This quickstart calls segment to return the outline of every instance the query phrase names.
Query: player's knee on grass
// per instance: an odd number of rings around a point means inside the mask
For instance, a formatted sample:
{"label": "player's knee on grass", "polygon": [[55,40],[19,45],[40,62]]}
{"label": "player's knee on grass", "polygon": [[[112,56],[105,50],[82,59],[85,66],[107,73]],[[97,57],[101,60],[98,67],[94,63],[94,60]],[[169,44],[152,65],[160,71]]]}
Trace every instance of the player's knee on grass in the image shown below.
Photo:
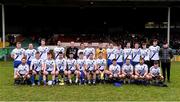
{"label": "player's knee on grass", "polygon": [[133,75],[132,74],[130,78],[132,79],[135,79],[135,76]]}
{"label": "player's knee on grass", "polygon": [[45,71],[44,70],[43,75],[48,75],[48,73],[49,72]]}
{"label": "player's knee on grass", "polygon": [[112,79],[112,75],[109,75],[109,78]]}
{"label": "player's knee on grass", "polygon": [[59,71],[56,71],[55,74],[57,77],[59,75]]}
{"label": "player's knee on grass", "polygon": [[149,76],[147,74],[144,79],[147,80],[149,80]]}
{"label": "player's knee on grass", "polygon": [[68,71],[68,75],[71,75],[71,71]]}
{"label": "player's knee on grass", "polygon": [[37,75],[36,71],[33,70],[33,74],[32,72],[33,75]]}
{"label": "player's knee on grass", "polygon": [[125,74],[122,74],[121,77],[123,80],[125,78]]}
{"label": "player's knee on grass", "polygon": [[55,72],[51,72],[51,75],[55,75]]}
{"label": "player's knee on grass", "polygon": [[159,77],[162,79],[164,79],[164,77],[162,76]]}
{"label": "player's knee on grass", "polygon": [[135,74],[134,79],[136,79],[137,81],[138,77],[137,74],[136,76]]}
{"label": "player's knee on grass", "polygon": [[17,79],[19,79],[19,77],[20,76],[16,75],[14,77],[15,81]]}
{"label": "player's knee on grass", "polygon": [[106,74],[110,75],[113,74],[109,71],[105,71]]}
{"label": "player's knee on grass", "polygon": [[64,71],[64,75],[68,75],[68,72],[66,71]]}
{"label": "player's knee on grass", "polygon": [[30,77],[30,75],[27,75],[26,78],[29,79]]}
{"label": "player's knee on grass", "polygon": [[100,72],[98,70],[94,73],[99,74]]}
{"label": "player's knee on grass", "polygon": [[79,75],[79,71],[75,71],[74,73],[75,75]]}

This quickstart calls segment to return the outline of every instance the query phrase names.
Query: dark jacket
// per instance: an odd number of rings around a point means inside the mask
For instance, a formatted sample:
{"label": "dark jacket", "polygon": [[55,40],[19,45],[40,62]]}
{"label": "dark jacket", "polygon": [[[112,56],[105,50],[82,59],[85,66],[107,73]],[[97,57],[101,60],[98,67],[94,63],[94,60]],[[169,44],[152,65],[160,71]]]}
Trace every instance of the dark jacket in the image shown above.
{"label": "dark jacket", "polygon": [[68,47],[66,51],[66,57],[69,58],[69,54],[72,53],[73,53],[74,57],[74,59],[77,59],[78,57],[77,52],[78,54],[78,48],[74,47],[75,48]]}
{"label": "dark jacket", "polygon": [[173,57],[172,49],[170,48],[161,48],[159,53],[161,62],[166,63],[166,62],[170,62]]}

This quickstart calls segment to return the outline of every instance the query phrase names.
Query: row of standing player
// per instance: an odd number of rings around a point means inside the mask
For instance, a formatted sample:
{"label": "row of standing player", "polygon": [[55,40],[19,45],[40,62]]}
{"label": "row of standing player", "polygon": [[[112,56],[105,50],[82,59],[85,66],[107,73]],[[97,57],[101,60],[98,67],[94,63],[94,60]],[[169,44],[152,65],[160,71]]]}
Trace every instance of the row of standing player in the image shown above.
{"label": "row of standing player", "polygon": [[[79,55],[79,52],[83,52],[85,56],[85,58],[88,58],[89,54],[92,53],[94,54],[94,58],[96,54],[96,58],[98,57],[98,53],[101,52],[103,52],[103,58],[107,59],[107,61],[108,67],[111,63],[112,65],[112,59],[117,59],[117,62],[121,67],[123,63],[127,58],[132,60],[131,61],[132,65],[134,66],[139,63],[139,60],[141,56],[145,61],[145,62],[148,66],[148,67],[152,66],[154,61],[159,61],[159,52],[160,48],[157,44],[157,40],[153,41],[153,45],[148,48],[146,47],[146,43],[144,43],[142,44],[142,48],[139,48],[139,44],[137,43],[134,44],[134,48],[132,50],[130,43],[127,43],[125,48],[123,50],[121,45],[120,45],[116,48],[112,45],[114,44],[110,44],[109,48],[105,49],[101,47],[103,46],[101,44],[98,49],[95,50],[89,43],[87,48],[84,48],[84,44],[81,44],[80,49],[79,49],[77,54]],[[35,54],[36,50],[34,49],[32,44],[29,44],[29,48],[26,50],[25,50],[22,48],[20,43],[17,43],[17,48],[16,48],[12,51],[11,56],[14,60],[14,68],[15,68],[20,64],[21,58],[25,55],[27,58],[27,62],[30,66],[30,63],[35,56]],[[46,45],[45,47],[45,40],[42,40],[41,42],[41,46],[37,48],[37,51],[41,53],[40,54],[41,59],[46,60],[47,58],[47,52],[51,51],[50,50]],[[55,58],[55,60],[58,56],[60,51],[61,52],[65,53],[65,48],[61,46],[61,42],[59,41],[58,40],[57,47],[54,48]],[[72,41],[71,44],[74,48],[74,44]],[[71,53],[75,54],[74,52]],[[97,52],[98,51],[100,52]]]}
{"label": "row of standing player", "polygon": [[[149,62],[149,59],[154,60],[158,60],[159,58],[158,54],[159,46],[157,46],[157,41],[154,41],[153,44],[153,46],[150,46],[148,50],[146,47],[146,44],[143,44],[142,47],[144,48],[140,49],[138,43],[135,43],[135,49],[131,49],[130,47],[130,43],[127,43],[127,45],[125,49],[124,50],[120,47],[115,49],[111,43],[110,46],[107,50],[107,57],[108,63],[107,61],[108,67],[111,63],[112,65],[112,59],[117,59],[117,61],[117,62],[122,68],[123,61],[126,59],[131,59],[132,63],[134,66],[139,63],[141,57],[146,61],[144,62]],[[24,50],[19,46],[22,44],[18,43],[17,44],[17,48],[13,50],[11,56],[15,59],[14,63],[14,67],[17,68],[17,66],[21,63],[20,59],[21,61],[20,57],[22,58],[21,54],[23,54]],[[49,51],[48,47],[45,46],[45,42],[43,39],[41,42],[42,45],[39,47],[38,48],[39,53],[40,51],[40,55],[41,59],[46,60],[47,54]],[[34,50],[32,44],[30,44],[28,49],[25,52],[26,57],[27,55],[27,62],[30,66],[30,58],[32,61],[33,54],[34,52],[35,54],[36,50]],[[59,46],[54,49],[55,55],[55,57],[58,57],[60,53],[56,53],[59,51],[64,53],[64,48]],[[89,53],[94,53],[93,48],[89,48]],[[83,50],[83,49],[78,50],[81,52]],[[120,53],[115,53],[119,50]],[[151,53],[149,52],[153,52],[153,54],[149,54]],[[121,60],[122,61],[118,61],[120,58]],[[150,50],[151,48],[152,50],[152,51]],[[58,45],[60,45],[59,43]],[[144,49],[144,53],[143,51]],[[18,52],[19,50],[19,54]],[[151,55],[151,57],[149,56]]]}

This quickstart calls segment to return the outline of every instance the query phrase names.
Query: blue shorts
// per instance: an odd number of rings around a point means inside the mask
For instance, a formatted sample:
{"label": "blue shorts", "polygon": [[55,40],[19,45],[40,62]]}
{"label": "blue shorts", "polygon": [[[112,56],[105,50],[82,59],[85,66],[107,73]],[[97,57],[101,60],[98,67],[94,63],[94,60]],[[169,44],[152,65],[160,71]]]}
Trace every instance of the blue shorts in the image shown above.
{"label": "blue shorts", "polygon": [[[130,58],[130,64],[132,64],[132,60]],[[125,58],[123,63],[125,64],[126,62]]]}
{"label": "blue shorts", "polygon": [[27,63],[30,67],[31,64],[31,61],[27,61]]}
{"label": "blue shorts", "polygon": [[103,72],[104,70],[105,69],[100,69],[100,72]]}
{"label": "blue shorts", "polygon": [[18,68],[18,67],[21,63],[21,61],[14,61],[14,68]]}
{"label": "blue shorts", "polygon": [[112,64],[112,60],[108,59],[107,62],[108,67]]}
{"label": "blue shorts", "polygon": [[132,60],[132,64],[134,67],[138,64],[140,63],[138,62],[133,62]]}
{"label": "blue shorts", "polygon": [[123,66],[123,62],[117,62],[117,63],[121,68]]}
{"label": "blue shorts", "polygon": [[64,74],[64,70],[59,70],[59,74]]}
{"label": "blue shorts", "polygon": [[72,75],[73,74],[75,73],[75,70],[70,70]]}
{"label": "blue shorts", "polygon": [[92,74],[95,73],[95,70],[87,70],[87,74],[88,73]]}
{"label": "blue shorts", "polygon": [[35,69],[36,74],[39,75],[40,73],[40,71],[36,71]]}

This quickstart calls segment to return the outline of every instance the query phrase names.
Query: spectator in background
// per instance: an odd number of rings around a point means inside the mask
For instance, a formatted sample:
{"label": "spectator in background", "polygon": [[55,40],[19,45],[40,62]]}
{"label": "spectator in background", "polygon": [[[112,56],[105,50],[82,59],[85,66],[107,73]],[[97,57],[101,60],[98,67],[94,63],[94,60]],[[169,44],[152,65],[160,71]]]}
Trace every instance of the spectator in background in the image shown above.
{"label": "spectator in background", "polygon": [[78,57],[77,52],[78,54],[78,48],[73,45],[76,44],[72,41],[70,44],[70,47],[67,48],[66,53],[67,58],[71,58],[69,56],[70,53],[73,53],[74,56],[72,57],[75,59],[79,58]]}
{"label": "spectator in background", "polygon": [[167,81],[170,82],[170,74],[171,60],[173,57],[172,49],[170,48],[169,47],[167,42],[164,42],[163,46],[164,47],[160,49],[160,55],[159,53],[160,57],[162,70],[163,75],[164,79],[165,82],[166,79],[166,70],[167,72]]}

